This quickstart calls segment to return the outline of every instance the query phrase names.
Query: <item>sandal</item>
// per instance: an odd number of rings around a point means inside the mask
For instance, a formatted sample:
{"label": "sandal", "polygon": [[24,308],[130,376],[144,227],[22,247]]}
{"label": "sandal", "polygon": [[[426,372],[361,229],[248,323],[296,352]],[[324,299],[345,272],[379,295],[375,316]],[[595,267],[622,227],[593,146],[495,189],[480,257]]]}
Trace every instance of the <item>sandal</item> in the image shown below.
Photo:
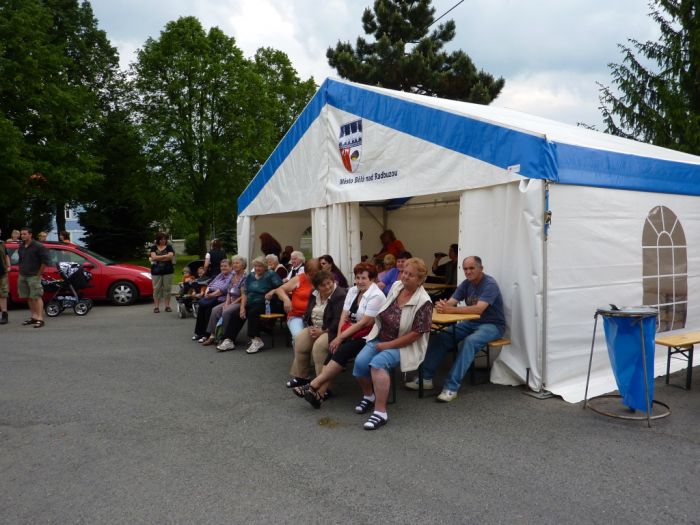
{"label": "sandal", "polygon": [[389,421],[376,413],[373,413],[364,424],[363,427],[366,430],[373,430],[377,429],[386,424]]}
{"label": "sandal", "polygon": [[160,313],[160,311],[158,307],[155,307],[153,310],[154,313]]}
{"label": "sandal", "polygon": [[292,392],[297,396],[301,398],[304,398],[307,391],[312,387],[308,383],[303,385],[297,386],[292,388]]}
{"label": "sandal", "polygon": [[33,328],[40,328],[44,326],[45,324],[46,323],[42,320],[35,320]]}
{"label": "sandal", "polygon": [[32,325],[36,323],[37,321],[36,319],[32,318],[28,319],[25,319],[27,320],[23,321],[22,325]]}
{"label": "sandal", "polygon": [[202,343],[203,346],[210,346],[216,344],[216,340],[214,336],[210,336],[207,340]]}
{"label": "sandal", "polygon": [[322,399],[320,394],[316,390],[309,386],[304,395],[304,399],[315,409],[320,409],[322,403]]}
{"label": "sandal", "polygon": [[307,384],[310,382],[308,379],[295,377],[286,382],[286,387],[288,388],[292,388],[302,386]]}
{"label": "sandal", "polygon": [[172,311],[171,307],[167,306],[165,308],[165,312],[171,313]]}
{"label": "sandal", "polygon": [[365,398],[363,398],[360,402],[355,408],[355,412],[358,414],[364,414],[373,409],[374,405],[374,401],[371,401]]}

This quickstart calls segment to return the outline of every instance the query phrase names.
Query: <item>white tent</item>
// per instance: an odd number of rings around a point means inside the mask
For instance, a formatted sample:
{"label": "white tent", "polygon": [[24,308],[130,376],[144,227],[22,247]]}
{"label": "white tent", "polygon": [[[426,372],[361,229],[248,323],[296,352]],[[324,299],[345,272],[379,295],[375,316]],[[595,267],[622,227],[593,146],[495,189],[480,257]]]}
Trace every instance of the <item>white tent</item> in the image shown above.
{"label": "white tent", "polygon": [[[258,253],[256,232],[270,231],[281,243],[299,246],[299,235],[311,225],[314,256],[329,252],[347,273],[364,253],[378,252],[378,232],[391,227],[412,253],[431,262],[432,254],[458,239],[461,257],[473,254],[482,256],[486,273],[495,276],[503,293],[512,346],[505,349],[494,364],[490,380],[502,384],[522,384],[528,376],[531,390],[549,390],[572,402],[583,400],[595,309],[610,303],[621,305],[658,305],[661,309],[659,331],[700,328],[700,158],[504,109],[440,99],[327,79],[238,201],[238,242],[240,254]],[[602,333],[599,329],[589,396],[615,389]],[[665,352],[657,351],[656,376],[665,372]],[[675,369],[684,365],[674,360]]]}

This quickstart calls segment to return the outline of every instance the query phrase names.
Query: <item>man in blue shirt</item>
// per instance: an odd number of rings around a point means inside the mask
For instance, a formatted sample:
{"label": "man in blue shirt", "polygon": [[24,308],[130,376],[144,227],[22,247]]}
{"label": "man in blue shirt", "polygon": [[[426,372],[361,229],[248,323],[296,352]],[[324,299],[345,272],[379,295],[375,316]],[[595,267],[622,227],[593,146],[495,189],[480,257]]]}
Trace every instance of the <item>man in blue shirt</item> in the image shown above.
{"label": "man in blue shirt", "polygon": [[[478,320],[460,322],[431,337],[423,365],[424,389],[433,389],[433,377],[445,355],[458,342],[458,354],[444,382],[442,391],[436,400],[440,402],[450,402],[456,398],[462,380],[472,364],[476,353],[488,343],[501,337],[505,330],[505,319],[503,301],[499,287],[494,278],[484,273],[481,259],[477,256],[471,256],[464,259],[462,267],[466,277],[449,300],[439,300],[434,307],[440,313],[460,313],[481,315]],[[408,389],[418,390],[418,379],[405,384]],[[467,306],[457,306],[463,300]]]}

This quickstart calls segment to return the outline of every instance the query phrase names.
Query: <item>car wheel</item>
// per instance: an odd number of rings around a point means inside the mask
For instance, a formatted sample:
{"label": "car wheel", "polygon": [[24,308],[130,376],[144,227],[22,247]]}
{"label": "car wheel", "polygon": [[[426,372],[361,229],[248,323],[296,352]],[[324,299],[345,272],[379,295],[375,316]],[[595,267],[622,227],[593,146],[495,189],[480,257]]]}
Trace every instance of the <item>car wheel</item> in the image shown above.
{"label": "car wheel", "polygon": [[138,292],[136,288],[132,283],[125,281],[119,281],[112,285],[109,291],[108,299],[114,304],[120,306],[132,305],[138,298]]}

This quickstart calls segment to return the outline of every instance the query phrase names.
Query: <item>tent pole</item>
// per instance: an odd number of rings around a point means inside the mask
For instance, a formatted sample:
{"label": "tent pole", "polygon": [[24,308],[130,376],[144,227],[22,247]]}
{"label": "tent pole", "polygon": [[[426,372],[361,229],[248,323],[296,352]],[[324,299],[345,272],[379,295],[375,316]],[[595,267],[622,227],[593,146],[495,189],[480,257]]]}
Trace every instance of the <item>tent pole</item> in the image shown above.
{"label": "tent pole", "polygon": [[527,388],[523,393],[541,400],[553,397],[552,393],[545,389],[547,373],[547,248],[549,229],[551,222],[551,211],[549,208],[549,182],[544,180],[543,191],[543,231],[542,254],[542,300],[541,331],[541,346],[540,359],[541,381],[538,390],[531,390],[529,384],[529,373]]}

